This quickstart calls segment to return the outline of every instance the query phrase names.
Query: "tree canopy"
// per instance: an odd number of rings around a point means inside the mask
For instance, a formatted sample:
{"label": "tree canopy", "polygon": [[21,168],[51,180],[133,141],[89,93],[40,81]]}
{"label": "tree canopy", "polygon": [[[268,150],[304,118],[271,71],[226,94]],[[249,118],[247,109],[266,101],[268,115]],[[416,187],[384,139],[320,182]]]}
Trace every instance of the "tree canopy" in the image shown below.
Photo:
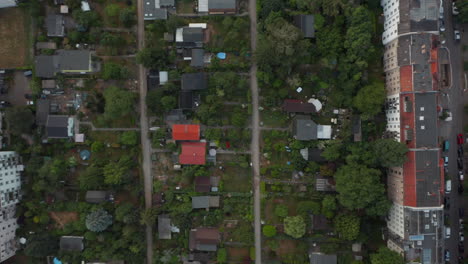
{"label": "tree canopy", "polygon": [[129,77],[129,69],[119,64],[112,62],[106,62],[108,63],[104,63],[103,68],[101,74],[103,79],[105,80],[116,79],[114,80],[124,79]]}
{"label": "tree canopy", "polygon": [[302,216],[289,216],[284,219],[284,232],[294,238],[299,238],[303,236],[305,234],[306,230],[306,225]]}
{"label": "tree canopy", "polygon": [[380,247],[377,253],[373,254],[370,255],[371,264],[402,264],[406,263],[403,258],[402,256],[386,247]]}
{"label": "tree canopy", "polygon": [[335,230],[340,234],[340,237],[346,240],[354,240],[358,237],[360,229],[360,219],[358,216],[349,214],[341,214],[336,217],[334,222],[335,226]]}
{"label": "tree canopy", "polygon": [[111,86],[106,88],[104,92],[105,104],[105,117],[108,119],[116,119],[128,114],[132,111],[135,103],[135,94],[127,90],[115,86]]}
{"label": "tree canopy", "polygon": [[[27,134],[31,133],[31,128],[34,123],[34,117],[30,109],[25,107],[12,107],[7,109],[5,117],[8,124],[9,131],[15,135],[19,135],[24,133]],[[19,122],[17,121],[22,120]]]}
{"label": "tree canopy", "polygon": [[90,231],[97,232],[101,232],[108,228],[112,223],[112,216],[106,211],[102,209],[99,209],[92,212],[86,216],[86,226]]}
{"label": "tree canopy", "polygon": [[456,17],[457,20],[462,23],[468,23],[468,2],[466,1],[454,1],[455,5],[458,9],[459,13]]}
{"label": "tree canopy", "polygon": [[264,236],[268,237],[272,237],[276,235],[277,231],[276,232],[276,227],[271,225],[264,225],[262,228],[262,232]]}
{"label": "tree canopy", "polygon": [[365,86],[359,90],[357,94],[353,100],[354,107],[356,107],[362,114],[363,119],[368,119],[376,115],[382,111],[386,96],[385,88],[383,83],[379,81],[380,82],[374,82]]}
{"label": "tree canopy", "polygon": [[137,63],[144,65],[146,68],[153,69],[163,69],[167,66],[169,62],[167,54],[167,51],[164,50],[160,48],[150,47],[146,47],[138,52],[136,58]]}
{"label": "tree canopy", "polygon": [[406,154],[408,150],[407,146],[404,144],[396,141],[392,139],[380,139],[373,143],[374,152],[380,164],[384,167],[391,167],[402,166],[406,160]]}
{"label": "tree canopy", "polygon": [[338,193],[338,199],[341,205],[346,208],[351,210],[364,209],[370,207],[385,194],[385,190],[383,185],[380,181],[381,172],[376,169],[366,167],[365,165],[352,163],[342,166],[338,169],[335,175],[336,185],[336,190]]}

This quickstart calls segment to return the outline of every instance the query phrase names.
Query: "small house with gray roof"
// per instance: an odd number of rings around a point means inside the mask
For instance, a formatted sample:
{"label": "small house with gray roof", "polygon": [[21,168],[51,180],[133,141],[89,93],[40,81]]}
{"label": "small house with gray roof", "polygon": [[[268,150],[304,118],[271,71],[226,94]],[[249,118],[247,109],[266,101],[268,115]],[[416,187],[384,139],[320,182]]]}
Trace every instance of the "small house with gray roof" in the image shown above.
{"label": "small house with gray roof", "polygon": [[196,196],[192,197],[192,209],[206,209],[208,210],[210,208],[218,208],[220,204],[220,197],[218,196]]}
{"label": "small house with gray roof", "polygon": [[313,15],[308,15],[300,14],[302,15],[298,15],[294,16],[294,24],[300,29],[303,34],[305,38],[314,38],[315,36],[314,17]]}
{"label": "small house with gray roof", "polygon": [[159,215],[158,218],[158,238],[161,239],[171,239],[171,221],[168,215]]}
{"label": "small house with gray roof", "polygon": [[308,116],[302,115],[298,115],[294,120],[292,130],[294,138],[298,140],[304,140],[329,139],[331,138],[331,125],[318,125]]}
{"label": "small house with gray roof", "polygon": [[176,38],[176,46],[179,48],[199,48],[203,47],[204,39],[205,38],[204,33],[204,28],[200,27],[187,27],[177,28],[176,33],[175,40]]}
{"label": "small house with gray roof", "polygon": [[189,249],[192,251],[207,251],[216,252],[219,244],[221,240],[220,231],[216,228],[212,228],[203,227],[199,228],[190,230],[189,239]]}
{"label": "small house with gray roof", "polygon": [[207,81],[207,76],[205,73],[199,72],[201,73],[187,73],[182,75],[182,79],[181,84],[183,92],[184,91],[203,90],[207,88],[207,84],[208,80]]}
{"label": "small house with gray roof", "polygon": [[47,138],[51,139],[54,138],[62,139],[69,138],[73,136],[73,128],[74,122],[73,118],[63,115],[48,115],[46,123],[46,134]]}
{"label": "small house with gray roof", "polygon": [[199,13],[220,14],[235,14],[237,11],[237,1],[235,0],[199,0],[198,3],[198,11]]}
{"label": "small house with gray roof", "polygon": [[83,237],[77,236],[62,236],[60,239],[60,250],[65,251],[74,251],[78,252],[79,251],[83,251],[84,247],[83,241]]}
{"label": "small house with gray roof", "polygon": [[47,36],[50,37],[64,37],[65,33],[64,20],[62,15],[48,15],[45,22],[47,30]]}
{"label": "small house with gray roof", "polygon": [[310,264],[337,264],[337,255],[329,255],[322,253],[316,252],[312,252],[314,253],[309,253]]}
{"label": "small house with gray roof", "polygon": [[57,73],[70,74],[84,74],[93,72],[93,67],[91,57],[91,52],[88,50],[58,50],[56,55],[42,55],[36,56],[35,63],[36,76],[43,78],[54,78]]}
{"label": "small house with gray roof", "polygon": [[85,197],[86,202],[96,204],[102,203],[106,201],[110,200],[110,193],[106,191],[94,190],[90,191],[87,191]]}

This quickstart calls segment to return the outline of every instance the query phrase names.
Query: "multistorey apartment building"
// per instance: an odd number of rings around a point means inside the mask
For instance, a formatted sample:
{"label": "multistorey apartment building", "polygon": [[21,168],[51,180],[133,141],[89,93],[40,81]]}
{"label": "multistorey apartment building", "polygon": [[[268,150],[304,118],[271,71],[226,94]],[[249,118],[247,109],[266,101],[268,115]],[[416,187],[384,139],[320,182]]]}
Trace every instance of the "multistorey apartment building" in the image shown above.
{"label": "multistorey apartment building", "polygon": [[15,234],[17,228],[16,209],[16,205],[20,199],[21,179],[20,175],[24,168],[21,164],[21,159],[14,151],[0,151],[0,262],[2,262],[15,254],[17,247],[17,242]]}
{"label": "multistorey apartment building", "polygon": [[443,176],[443,167],[438,140],[438,65],[437,60],[439,40],[438,31],[439,2],[435,0],[382,0],[381,4],[384,10],[384,32],[381,39],[385,47],[383,60],[387,95],[386,103],[387,133],[396,140],[407,145],[409,150],[406,161],[403,166],[389,169],[387,174],[388,184],[388,195],[393,204],[387,219],[388,235],[387,244],[389,248],[402,254],[408,262],[414,263],[433,264],[444,263],[443,210],[444,185]]}

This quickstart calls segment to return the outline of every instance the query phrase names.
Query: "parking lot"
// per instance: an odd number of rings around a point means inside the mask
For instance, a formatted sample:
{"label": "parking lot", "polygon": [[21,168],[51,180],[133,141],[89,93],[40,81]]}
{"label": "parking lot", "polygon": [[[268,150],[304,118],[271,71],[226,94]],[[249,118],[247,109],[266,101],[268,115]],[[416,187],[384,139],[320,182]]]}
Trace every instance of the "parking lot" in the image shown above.
{"label": "parking lot", "polygon": [[28,100],[25,98],[25,94],[32,94],[29,85],[30,77],[25,77],[23,71],[15,71],[9,75],[13,78],[8,82],[8,89],[6,94],[0,94],[0,101],[6,101],[10,103],[15,106],[26,105]]}

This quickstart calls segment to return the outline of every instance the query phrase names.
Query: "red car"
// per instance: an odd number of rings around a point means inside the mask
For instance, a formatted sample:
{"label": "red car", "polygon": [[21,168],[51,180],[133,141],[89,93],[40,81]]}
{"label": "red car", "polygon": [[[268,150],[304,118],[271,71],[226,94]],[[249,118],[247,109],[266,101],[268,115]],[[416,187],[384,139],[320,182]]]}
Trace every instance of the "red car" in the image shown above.
{"label": "red car", "polygon": [[461,145],[462,143],[463,145],[463,135],[462,134],[458,134],[457,137],[457,144]]}

